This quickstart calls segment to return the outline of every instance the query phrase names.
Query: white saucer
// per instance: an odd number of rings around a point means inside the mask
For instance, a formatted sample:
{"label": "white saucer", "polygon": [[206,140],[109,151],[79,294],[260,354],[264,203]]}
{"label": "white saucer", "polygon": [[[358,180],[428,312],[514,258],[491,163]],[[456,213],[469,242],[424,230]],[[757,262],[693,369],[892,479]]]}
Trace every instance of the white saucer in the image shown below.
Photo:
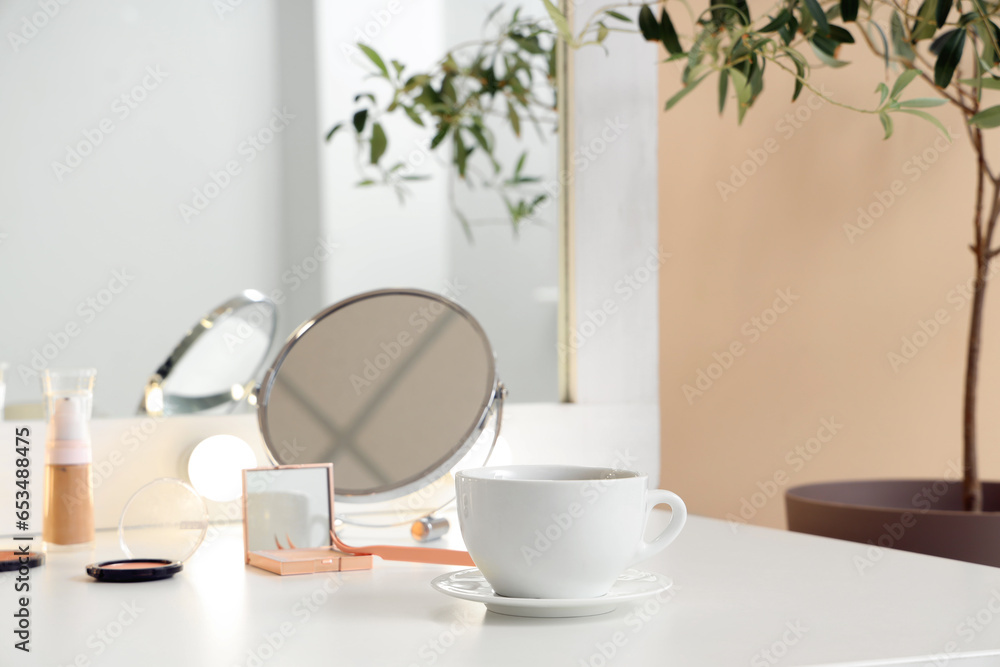
{"label": "white saucer", "polygon": [[431,586],[444,594],[461,599],[485,604],[488,610],[499,614],[528,617],[574,617],[600,615],[614,611],[620,604],[636,601],[669,589],[673,582],[666,576],[634,570],[628,570],[622,574],[606,595],[597,598],[559,599],[510,598],[497,595],[478,569],[472,568],[439,576],[431,582]]}

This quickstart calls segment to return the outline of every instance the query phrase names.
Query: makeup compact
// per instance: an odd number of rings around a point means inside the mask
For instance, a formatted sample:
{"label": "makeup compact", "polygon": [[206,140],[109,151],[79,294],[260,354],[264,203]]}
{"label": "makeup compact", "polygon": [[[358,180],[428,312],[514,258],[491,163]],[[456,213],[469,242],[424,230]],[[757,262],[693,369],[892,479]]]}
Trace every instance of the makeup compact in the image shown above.
{"label": "makeup compact", "polygon": [[208,526],[208,511],[203,499],[192,487],[178,479],[162,478],[143,486],[130,498],[121,515],[118,531],[119,543],[126,557],[87,565],[86,573],[100,582],[131,583],[168,579],[183,569],[183,563],[191,557],[203,542]]}
{"label": "makeup compact", "polygon": [[332,463],[307,465],[294,465],[243,470],[244,508],[243,531],[246,563],[279,575],[371,569],[372,555],[352,555],[336,550],[331,537],[334,521]]}
{"label": "makeup compact", "polygon": [[42,565],[44,562],[44,556],[39,553],[29,551],[23,552],[16,550],[0,550],[0,572],[7,571],[17,571],[23,567],[32,568]]}

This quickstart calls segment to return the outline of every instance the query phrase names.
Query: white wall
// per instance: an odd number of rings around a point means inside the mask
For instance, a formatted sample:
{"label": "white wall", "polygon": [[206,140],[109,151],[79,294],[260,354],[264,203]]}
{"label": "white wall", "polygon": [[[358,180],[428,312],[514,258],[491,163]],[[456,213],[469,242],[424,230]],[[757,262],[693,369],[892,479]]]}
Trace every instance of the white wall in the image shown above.
{"label": "white wall", "polygon": [[[54,339],[66,348],[48,347],[52,366],[97,366],[96,413],[125,415],[135,410],[145,380],[182,335],[203,313],[238,291],[252,286],[265,292],[279,287],[288,263],[280,253],[281,136],[256,154],[241,143],[268,125],[274,110],[284,108],[278,88],[275,1],[245,2],[220,16],[215,4],[198,0],[151,3],[105,0],[63,5],[39,30],[24,29],[25,21],[45,22],[36,1],[16,0],[0,4],[0,86],[6,101],[0,108],[0,234],[0,277],[3,330],[0,339],[0,359],[13,364],[8,376],[8,402],[37,402],[40,390],[32,377],[22,381],[17,370]],[[178,209],[231,160],[241,170],[203,211],[186,223]],[[56,175],[52,163],[66,161],[66,151],[81,144],[89,134],[97,145],[69,174]],[[129,277],[120,295],[105,291],[118,270]],[[100,313],[79,305],[89,297],[107,300]],[[134,110],[122,105],[121,96],[134,96]],[[25,43],[10,37],[25,31]],[[67,326],[78,335],[63,336]]]}
{"label": "white wall", "polygon": [[[568,149],[572,170],[571,198],[573,234],[575,310],[569,344],[576,356],[576,400],[583,403],[633,403],[653,406],[658,400],[658,273],[662,264],[658,241],[657,192],[658,50],[635,35],[612,34],[606,42],[608,53],[593,46],[574,52],[571,73],[572,125]],[[592,0],[571,3],[578,27],[603,3]]]}

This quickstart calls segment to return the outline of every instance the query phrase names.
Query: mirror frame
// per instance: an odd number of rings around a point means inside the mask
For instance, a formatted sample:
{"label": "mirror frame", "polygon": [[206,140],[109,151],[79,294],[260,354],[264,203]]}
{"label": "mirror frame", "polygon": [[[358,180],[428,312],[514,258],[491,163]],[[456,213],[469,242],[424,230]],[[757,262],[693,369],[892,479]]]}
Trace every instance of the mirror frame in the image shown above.
{"label": "mirror frame", "polygon": [[[196,397],[176,396],[170,398],[163,393],[162,384],[168,379],[171,372],[197,340],[212,328],[225,317],[238,310],[256,305],[267,307],[271,312],[271,325],[268,334],[270,341],[268,349],[246,378],[243,384],[253,383],[266,362],[272,349],[277,328],[277,307],[273,300],[257,290],[247,289],[221,304],[204,316],[190,329],[148,380],[137,413],[142,416],[173,416],[195,414],[231,402],[231,410],[253,392],[247,391],[238,399],[233,397],[231,391]],[[150,394],[157,389],[161,392],[164,408],[169,404],[185,408],[180,411],[168,411],[164,409],[152,413],[146,408]]]}
{"label": "mirror frame", "polygon": [[[267,408],[276,377],[284,361],[301,338],[323,319],[351,305],[365,300],[387,296],[413,296],[436,301],[465,319],[479,335],[489,353],[488,362],[489,388],[480,404],[476,419],[447,454],[432,465],[394,485],[380,488],[364,494],[339,494],[334,486],[334,496],[337,501],[351,503],[374,503],[397,499],[428,486],[442,477],[466,455],[485,430],[490,414],[496,410],[501,415],[505,391],[497,373],[495,352],[483,328],[473,316],[463,307],[441,295],[424,290],[409,288],[387,288],[361,293],[331,305],[299,326],[290,336],[265,375],[256,393],[258,423],[268,458],[274,466],[285,465],[275,457],[267,416]],[[488,459],[496,442],[495,436],[487,454]],[[499,435],[499,422],[495,431]]]}

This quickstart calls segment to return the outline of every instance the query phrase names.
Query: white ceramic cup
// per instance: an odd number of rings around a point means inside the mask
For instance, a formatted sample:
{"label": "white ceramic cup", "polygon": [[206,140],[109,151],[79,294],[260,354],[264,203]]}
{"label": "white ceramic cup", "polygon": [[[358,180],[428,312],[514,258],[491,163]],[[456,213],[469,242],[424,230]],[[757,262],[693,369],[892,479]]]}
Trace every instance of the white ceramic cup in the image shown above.
{"label": "white ceramic cup", "polygon": [[[686,507],[680,497],[666,490],[647,490],[647,476],[631,471],[563,465],[513,465],[463,470],[456,474],[457,502],[461,532],[472,559],[499,596],[527,598],[571,599],[599,597],[607,593],[623,570],[658,553],[676,538],[686,522]],[[643,535],[650,512],[658,504],[669,505],[673,514],[669,524],[654,540],[646,541]]]}

